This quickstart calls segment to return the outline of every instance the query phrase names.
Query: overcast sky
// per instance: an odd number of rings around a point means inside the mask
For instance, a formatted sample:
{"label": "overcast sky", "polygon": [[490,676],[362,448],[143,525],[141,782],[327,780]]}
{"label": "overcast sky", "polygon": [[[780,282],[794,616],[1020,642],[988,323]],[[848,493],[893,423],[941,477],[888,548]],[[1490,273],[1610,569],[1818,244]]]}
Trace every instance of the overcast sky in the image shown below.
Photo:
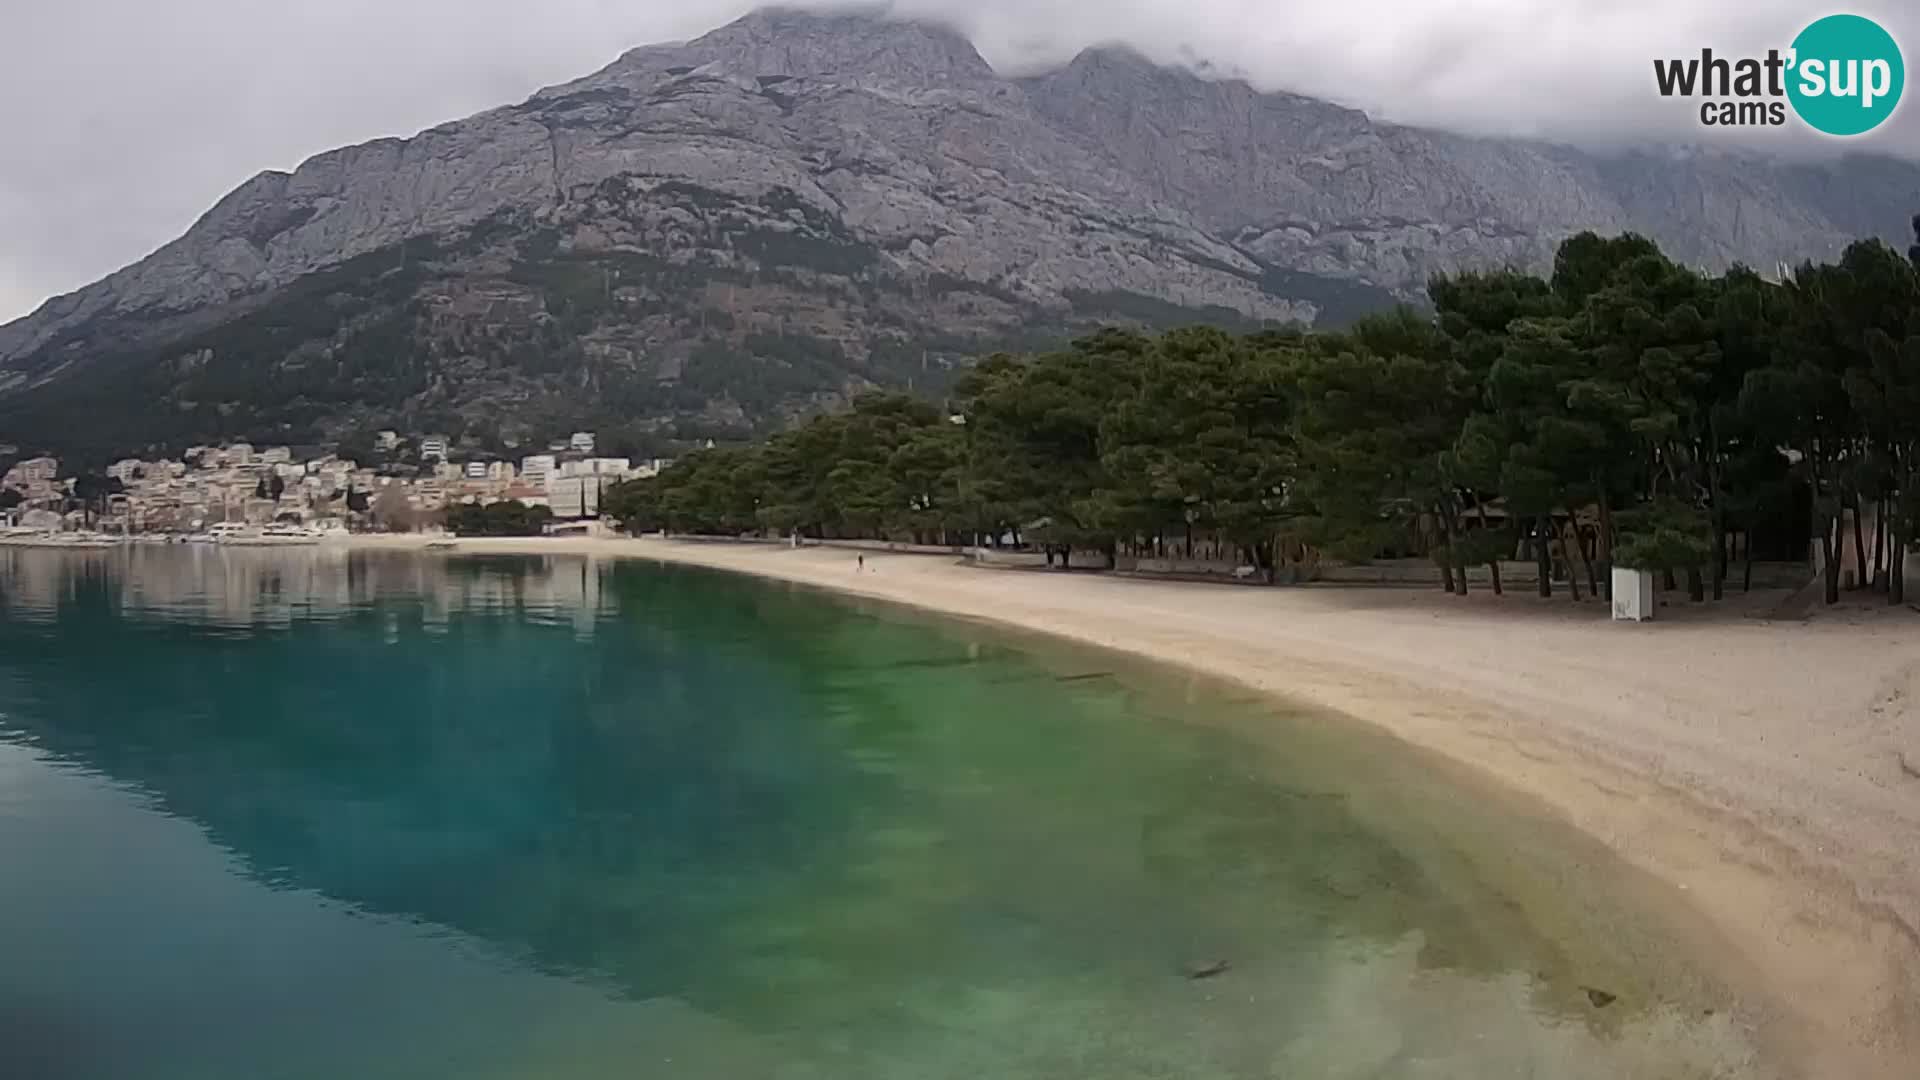
{"label": "overcast sky", "polygon": [[[0,323],[131,262],[178,235],[224,193],[263,168],[291,169],[311,154],[374,137],[408,134],[591,72],[635,44],[693,37],[759,6],[747,0],[6,0],[0,44]],[[1474,131],[1594,142],[1630,137],[1695,137],[1701,133],[1691,109],[1653,94],[1651,60],[1712,48],[1741,56],[1785,46],[1804,24],[1837,8],[1824,0],[897,0],[896,12],[941,17],[969,34],[989,61],[1008,73],[1061,62],[1089,44],[1121,41],[1159,59],[1212,65],[1260,85],[1332,98],[1387,119]],[[1863,140],[1811,142],[1799,152],[1830,153],[1861,146],[1920,158],[1920,107],[1908,100],[1890,126]],[[1920,7],[1911,0],[1873,0],[1845,8],[1880,19],[1906,47],[1909,66],[1920,59]]]}

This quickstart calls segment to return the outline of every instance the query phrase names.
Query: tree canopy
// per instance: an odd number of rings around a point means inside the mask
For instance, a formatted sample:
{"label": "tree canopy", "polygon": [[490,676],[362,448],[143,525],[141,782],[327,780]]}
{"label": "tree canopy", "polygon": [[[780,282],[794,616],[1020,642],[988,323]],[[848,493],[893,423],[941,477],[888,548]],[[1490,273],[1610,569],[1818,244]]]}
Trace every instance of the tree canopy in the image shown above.
{"label": "tree canopy", "polygon": [[1054,550],[1156,551],[1203,536],[1269,572],[1302,546],[1349,557],[1416,552],[1433,556],[1449,589],[1466,590],[1468,564],[1499,564],[1524,549],[1540,562],[1543,593],[1557,563],[1576,597],[1601,593],[1613,563],[1686,576],[1694,599],[1724,589],[1732,535],[1750,532],[1794,512],[1824,559],[1829,600],[1838,599],[1843,511],[1885,533],[1856,543],[1860,583],[1903,599],[1902,558],[1867,568],[1866,551],[1905,552],[1920,529],[1920,269],[1882,242],[1857,242],[1834,264],[1805,264],[1779,282],[1738,267],[1715,277],[1672,262],[1642,236],[1572,236],[1545,278],[1509,271],[1453,275],[1431,283],[1432,310],[1372,315],[1341,331],[1267,330],[1245,336],[1196,327],[1152,336],[1113,329],[1036,356],[988,356],[958,381],[945,409],[899,394],[870,394],[757,445],[713,448],[609,493],[608,510],[632,528],[701,533],[903,538],[926,542],[1031,544]]}
{"label": "tree canopy", "polygon": [[504,500],[483,506],[475,504],[455,504],[446,510],[446,527],[458,536],[541,536],[553,514],[544,506],[529,506],[517,500]]}

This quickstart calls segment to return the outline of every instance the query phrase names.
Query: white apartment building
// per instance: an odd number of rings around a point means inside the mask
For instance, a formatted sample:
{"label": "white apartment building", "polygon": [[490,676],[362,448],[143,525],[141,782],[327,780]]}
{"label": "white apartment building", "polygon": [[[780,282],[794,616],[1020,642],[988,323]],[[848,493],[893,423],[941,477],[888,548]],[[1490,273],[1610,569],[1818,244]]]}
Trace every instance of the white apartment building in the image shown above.
{"label": "white apartment building", "polygon": [[121,459],[106,468],[105,472],[108,477],[118,480],[124,484],[130,484],[139,476],[143,469],[143,463],[138,459]]}
{"label": "white apartment building", "polygon": [[59,467],[57,458],[49,457],[40,457],[17,462],[0,480],[6,486],[24,490],[36,482],[50,483],[58,477]]}
{"label": "white apartment building", "polygon": [[482,461],[468,461],[464,467],[464,474],[467,479],[474,480],[484,480],[489,478],[489,463]]}
{"label": "white apartment building", "polygon": [[591,476],[554,477],[548,481],[547,489],[550,509],[556,518],[581,518],[597,516],[599,509],[599,499],[603,482],[601,478]]}
{"label": "white apartment building", "polygon": [[520,466],[520,476],[527,484],[544,489],[549,480],[557,472],[557,458],[550,454],[528,456],[522,459]]}
{"label": "white apartment building", "polygon": [[631,465],[628,458],[585,458],[561,463],[558,470],[559,475],[565,477],[591,476],[605,478],[611,481],[623,480],[631,476]]}
{"label": "white apartment building", "polygon": [[576,432],[571,435],[569,442],[569,448],[576,452],[590,455],[594,452],[596,445],[596,435],[592,432]]}
{"label": "white apartment building", "polygon": [[421,440],[421,455],[423,459],[430,458],[445,459],[448,451],[448,438],[443,435],[429,435]]}
{"label": "white apartment building", "polygon": [[439,480],[420,480],[411,486],[412,502],[421,507],[428,508],[438,508],[445,505],[447,497],[446,486]]}

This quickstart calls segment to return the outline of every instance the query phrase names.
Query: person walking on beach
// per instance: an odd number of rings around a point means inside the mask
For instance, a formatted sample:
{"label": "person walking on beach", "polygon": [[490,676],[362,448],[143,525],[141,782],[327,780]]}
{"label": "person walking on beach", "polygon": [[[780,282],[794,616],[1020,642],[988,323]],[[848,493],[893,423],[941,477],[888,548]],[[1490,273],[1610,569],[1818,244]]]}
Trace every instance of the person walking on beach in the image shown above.
{"label": "person walking on beach", "polygon": [[857,562],[856,573],[864,572],[864,554],[859,554],[856,556]]}

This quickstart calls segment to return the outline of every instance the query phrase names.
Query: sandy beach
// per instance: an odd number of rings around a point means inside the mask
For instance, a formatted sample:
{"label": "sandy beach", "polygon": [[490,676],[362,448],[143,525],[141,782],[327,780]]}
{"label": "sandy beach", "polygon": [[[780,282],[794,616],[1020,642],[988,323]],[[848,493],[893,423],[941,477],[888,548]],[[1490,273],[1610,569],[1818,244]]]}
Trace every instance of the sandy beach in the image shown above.
{"label": "sandy beach", "polygon": [[[1702,944],[1752,973],[1779,1010],[1768,1035],[1795,1047],[1812,1076],[1912,1079],[1920,1068],[1920,658],[1920,616],[1861,603],[1790,622],[1762,618],[1778,595],[1692,608],[1676,600],[1653,625],[1612,624],[1599,604],[1386,588],[1259,588],[1177,583],[1078,573],[976,569],[946,557],[866,552],[863,572],[851,550],[649,539],[460,540],[450,553],[568,553],[653,559],[758,575],[1019,627],[1180,665],[1373,724],[1469,767],[1592,836],[1670,890],[1711,929]],[[366,547],[425,548],[421,537],[359,537],[349,542]]]}

